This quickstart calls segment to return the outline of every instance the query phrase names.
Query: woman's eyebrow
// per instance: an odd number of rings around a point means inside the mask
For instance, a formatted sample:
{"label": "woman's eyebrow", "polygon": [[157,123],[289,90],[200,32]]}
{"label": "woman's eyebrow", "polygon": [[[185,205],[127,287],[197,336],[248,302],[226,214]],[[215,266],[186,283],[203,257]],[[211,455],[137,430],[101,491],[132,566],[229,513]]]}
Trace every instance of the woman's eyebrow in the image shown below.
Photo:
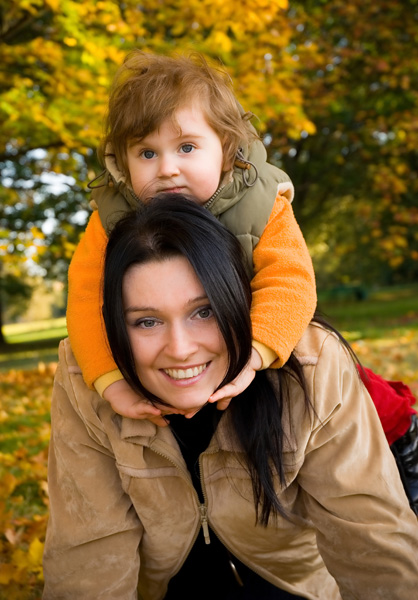
{"label": "woman's eyebrow", "polygon": [[204,301],[205,302],[209,302],[209,300],[206,294],[203,294],[203,295],[196,297],[188,301],[187,304],[189,305],[197,303]]}
{"label": "woman's eyebrow", "polygon": [[[150,312],[157,313],[161,312],[161,309],[151,306],[131,306],[123,310],[125,314],[136,312]],[[203,301],[204,302],[209,303],[209,298],[205,295],[198,296],[187,301],[186,306],[192,306],[199,303]]]}
{"label": "woman's eyebrow", "polygon": [[125,314],[133,312],[158,312],[160,311],[156,308],[151,306],[134,306],[123,309]]}

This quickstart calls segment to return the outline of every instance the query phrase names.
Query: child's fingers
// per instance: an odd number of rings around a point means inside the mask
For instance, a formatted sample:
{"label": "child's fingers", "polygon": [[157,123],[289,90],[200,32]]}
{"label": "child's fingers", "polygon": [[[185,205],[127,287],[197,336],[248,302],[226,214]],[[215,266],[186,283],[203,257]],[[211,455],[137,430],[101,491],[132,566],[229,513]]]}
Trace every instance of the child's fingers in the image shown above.
{"label": "child's fingers", "polygon": [[148,420],[160,427],[166,427],[168,424],[167,420],[165,419],[160,410],[150,405],[144,403],[140,403],[145,405],[146,408],[139,406],[134,406],[124,412],[124,416],[135,419],[140,420]]}
{"label": "child's fingers", "polygon": [[145,414],[160,415],[161,415],[162,410],[150,402],[148,401],[142,401],[135,404],[136,407],[138,411],[139,409],[140,411],[141,407]]}
{"label": "child's fingers", "polygon": [[115,411],[124,416],[129,418],[138,419],[148,419],[151,417],[157,417],[161,415],[161,411],[157,408],[152,405],[142,401],[141,402],[137,402],[128,406],[120,407],[113,407]]}
{"label": "child's fingers", "polygon": [[228,400],[228,405],[232,396],[236,395],[236,386],[233,384],[227,384],[221,388],[211,395],[208,401],[211,403],[218,402],[222,400]]}
{"label": "child's fingers", "polygon": [[217,409],[220,410],[225,410],[229,405],[232,398],[230,396],[229,398],[225,398],[217,402]]}

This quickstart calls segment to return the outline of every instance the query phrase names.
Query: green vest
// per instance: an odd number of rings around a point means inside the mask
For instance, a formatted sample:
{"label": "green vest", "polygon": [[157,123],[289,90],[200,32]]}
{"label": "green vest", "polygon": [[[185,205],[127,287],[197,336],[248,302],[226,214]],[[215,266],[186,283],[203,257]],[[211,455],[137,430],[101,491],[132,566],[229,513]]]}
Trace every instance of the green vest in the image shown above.
{"label": "green vest", "polygon": [[[281,170],[266,162],[267,154],[264,146],[260,140],[256,140],[238,157],[233,169],[232,180],[219,188],[205,206],[210,212],[238,238],[245,252],[249,275],[253,273],[252,254],[267,223],[273,207],[279,183],[290,182],[288,175]],[[134,193],[132,189],[121,178],[118,182],[107,169],[100,178],[100,184],[95,187],[91,186],[93,191],[92,199],[97,205],[102,224],[107,233],[122,216],[131,210],[140,210],[143,203]]]}

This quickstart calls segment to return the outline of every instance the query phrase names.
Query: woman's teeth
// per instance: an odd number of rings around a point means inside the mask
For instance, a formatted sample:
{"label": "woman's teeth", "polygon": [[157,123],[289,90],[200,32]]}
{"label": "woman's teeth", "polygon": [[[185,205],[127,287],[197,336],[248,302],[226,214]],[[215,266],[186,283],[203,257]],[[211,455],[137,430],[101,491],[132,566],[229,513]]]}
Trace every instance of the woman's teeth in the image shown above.
{"label": "woman's teeth", "polygon": [[164,369],[164,372],[172,378],[175,379],[185,379],[195,377],[202,373],[206,367],[207,363],[196,367],[185,369],[186,370],[180,369]]}

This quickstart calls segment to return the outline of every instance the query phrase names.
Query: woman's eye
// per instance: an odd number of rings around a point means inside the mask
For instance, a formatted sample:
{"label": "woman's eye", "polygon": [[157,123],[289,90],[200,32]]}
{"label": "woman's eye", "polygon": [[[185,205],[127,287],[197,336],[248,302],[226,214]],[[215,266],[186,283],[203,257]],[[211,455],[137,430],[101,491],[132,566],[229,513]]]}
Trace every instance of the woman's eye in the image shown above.
{"label": "woman's eye", "polygon": [[202,319],[207,319],[213,316],[213,312],[211,308],[209,307],[208,307],[200,309],[197,313],[198,317]]}
{"label": "woman's eye", "polygon": [[194,146],[191,144],[185,144],[181,146],[181,151],[184,153],[190,153],[194,150]]}
{"label": "woman's eye", "polygon": [[146,159],[150,159],[154,158],[155,154],[155,152],[151,150],[145,150],[140,153],[140,156]]}
{"label": "woman's eye", "polygon": [[141,328],[148,328],[146,329],[152,328],[156,325],[156,321],[153,319],[144,319],[142,320],[137,322],[136,325]]}

